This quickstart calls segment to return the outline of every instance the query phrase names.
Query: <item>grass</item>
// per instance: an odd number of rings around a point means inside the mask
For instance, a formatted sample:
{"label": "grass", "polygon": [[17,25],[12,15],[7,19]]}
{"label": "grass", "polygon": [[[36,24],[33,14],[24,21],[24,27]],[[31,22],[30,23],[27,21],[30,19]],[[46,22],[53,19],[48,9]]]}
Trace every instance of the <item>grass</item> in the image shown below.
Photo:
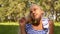
{"label": "grass", "polygon": [[18,32],[18,26],[9,25],[5,25],[4,27],[4,25],[0,25],[0,34],[17,34]]}
{"label": "grass", "polygon": [[55,23],[54,32],[54,34],[60,34],[60,21],[59,23]]}
{"label": "grass", "polygon": [[[18,34],[19,28],[19,24],[17,23],[11,22],[13,23],[6,22],[8,23],[0,23],[0,34]],[[54,29],[54,34],[60,34],[60,23],[53,23],[55,24]]]}
{"label": "grass", "polygon": [[19,24],[17,23],[11,22],[13,23],[6,22],[8,23],[0,23],[0,34],[18,34],[19,28]]}
{"label": "grass", "polygon": [[18,22],[13,23],[15,22],[5,22],[3,23],[4,22],[0,23],[0,25],[13,25],[18,26],[19,25]]}

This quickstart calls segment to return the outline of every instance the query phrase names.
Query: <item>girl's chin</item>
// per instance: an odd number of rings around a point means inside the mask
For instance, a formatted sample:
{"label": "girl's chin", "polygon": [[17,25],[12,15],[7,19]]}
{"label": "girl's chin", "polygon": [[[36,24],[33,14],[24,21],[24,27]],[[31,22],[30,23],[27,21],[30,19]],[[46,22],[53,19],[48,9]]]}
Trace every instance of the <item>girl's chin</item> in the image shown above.
{"label": "girl's chin", "polygon": [[35,19],[40,19],[40,17],[32,17],[32,19],[37,20]]}
{"label": "girl's chin", "polygon": [[35,18],[32,20],[38,20],[40,18]]}
{"label": "girl's chin", "polygon": [[39,19],[41,17],[35,17],[35,19]]}

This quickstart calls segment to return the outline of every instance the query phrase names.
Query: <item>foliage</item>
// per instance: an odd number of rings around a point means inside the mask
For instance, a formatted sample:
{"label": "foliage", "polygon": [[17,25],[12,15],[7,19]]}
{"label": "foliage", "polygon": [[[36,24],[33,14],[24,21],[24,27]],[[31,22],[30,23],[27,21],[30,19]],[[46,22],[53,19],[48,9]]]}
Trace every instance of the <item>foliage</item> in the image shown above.
{"label": "foliage", "polygon": [[56,11],[59,11],[60,7],[60,0],[28,0],[30,1],[26,0],[0,0],[0,22],[7,21],[14,21],[14,22],[19,20],[19,17],[20,19],[23,15],[24,16],[28,15],[29,11],[29,5],[30,7],[31,3],[34,3],[40,5],[43,9],[44,11],[48,12],[48,16],[50,12],[52,15],[56,15],[57,17],[56,13],[57,15]]}

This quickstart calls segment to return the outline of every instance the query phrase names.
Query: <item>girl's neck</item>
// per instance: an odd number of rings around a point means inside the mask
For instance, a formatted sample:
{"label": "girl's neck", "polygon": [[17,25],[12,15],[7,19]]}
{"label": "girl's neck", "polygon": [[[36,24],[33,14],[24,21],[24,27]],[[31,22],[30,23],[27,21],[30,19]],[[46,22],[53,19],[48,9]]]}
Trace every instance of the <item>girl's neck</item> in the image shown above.
{"label": "girl's neck", "polygon": [[39,22],[41,23],[37,26],[32,25],[32,28],[35,30],[43,30],[43,26],[42,21]]}

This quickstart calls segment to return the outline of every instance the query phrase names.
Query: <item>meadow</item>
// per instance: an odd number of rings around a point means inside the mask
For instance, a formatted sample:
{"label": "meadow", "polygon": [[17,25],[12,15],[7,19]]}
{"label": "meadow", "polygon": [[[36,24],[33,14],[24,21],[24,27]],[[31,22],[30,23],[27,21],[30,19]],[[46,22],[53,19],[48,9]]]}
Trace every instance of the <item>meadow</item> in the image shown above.
{"label": "meadow", "polygon": [[[11,22],[13,23],[7,22],[3,23],[0,23],[0,34],[18,34],[19,29],[19,25],[17,21],[17,23]],[[54,34],[60,34],[60,22],[58,23],[54,23],[55,27],[54,25]]]}

